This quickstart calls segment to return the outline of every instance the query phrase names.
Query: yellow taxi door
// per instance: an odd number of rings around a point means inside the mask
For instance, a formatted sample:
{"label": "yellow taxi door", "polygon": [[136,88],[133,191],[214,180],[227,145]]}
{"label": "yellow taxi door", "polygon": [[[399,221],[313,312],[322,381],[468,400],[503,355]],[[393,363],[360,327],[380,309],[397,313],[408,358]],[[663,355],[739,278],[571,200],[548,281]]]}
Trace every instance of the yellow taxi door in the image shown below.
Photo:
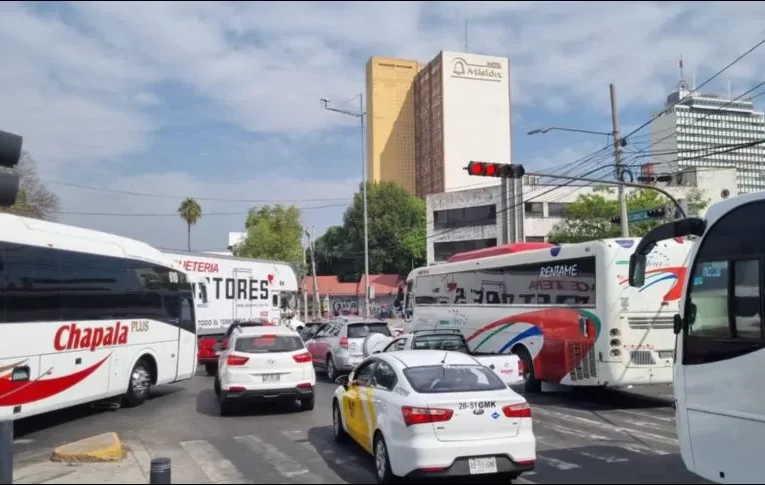
{"label": "yellow taxi door", "polygon": [[369,408],[372,399],[368,398],[372,391],[372,378],[377,363],[375,359],[361,363],[349,376],[349,386],[344,396],[346,406],[345,411],[349,418],[348,423],[349,433],[356,442],[369,452],[372,453],[371,436],[374,429],[371,423],[374,419],[374,410]]}

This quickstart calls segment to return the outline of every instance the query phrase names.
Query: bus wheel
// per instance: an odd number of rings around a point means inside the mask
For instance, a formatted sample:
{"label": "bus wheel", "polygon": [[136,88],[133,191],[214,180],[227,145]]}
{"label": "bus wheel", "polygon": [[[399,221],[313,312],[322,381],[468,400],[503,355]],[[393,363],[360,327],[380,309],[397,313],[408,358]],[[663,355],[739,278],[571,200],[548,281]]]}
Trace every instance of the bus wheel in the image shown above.
{"label": "bus wheel", "polygon": [[521,360],[523,364],[524,391],[528,393],[541,393],[541,381],[537,380],[534,373],[533,359],[531,357],[528,351],[523,347],[518,347],[513,349],[513,353],[517,355]]}
{"label": "bus wheel", "polygon": [[128,390],[123,399],[123,404],[127,407],[133,407],[138,406],[145,402],[148,397],[152,380],[150,368],[146,360],[142,358],[135,365],[129,376]]}

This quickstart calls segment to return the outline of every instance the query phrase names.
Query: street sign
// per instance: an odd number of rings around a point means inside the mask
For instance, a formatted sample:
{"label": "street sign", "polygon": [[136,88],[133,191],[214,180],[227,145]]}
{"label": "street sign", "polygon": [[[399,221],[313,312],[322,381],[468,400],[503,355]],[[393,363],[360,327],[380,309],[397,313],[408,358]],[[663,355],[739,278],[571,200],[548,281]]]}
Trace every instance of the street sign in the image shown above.
{"label": "street sign", "polygon": [[[660,219],[666,217],[666,208],[662,206],[656,208],[633,211],[628,213],[628,222],[633,223],[642,222],[655,219]],[[620,224],[621,220],[620,216],[615,216],[610,220],[614,224]]]}

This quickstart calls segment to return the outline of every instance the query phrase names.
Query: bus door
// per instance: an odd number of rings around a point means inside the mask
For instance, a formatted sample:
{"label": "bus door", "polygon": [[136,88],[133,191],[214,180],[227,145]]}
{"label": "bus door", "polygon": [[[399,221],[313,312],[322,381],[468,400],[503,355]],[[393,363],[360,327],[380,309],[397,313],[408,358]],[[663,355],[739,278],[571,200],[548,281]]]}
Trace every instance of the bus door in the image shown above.
{"label": "bus door", "polygon": [[259,315],[254,315],[253,302],[249,300],[250,285],[250,281],[253,277],[251,269],[235,268],[233,274],[235,284],[234,293],[234,297],[232,301],[232,316],[233,320],[242,320],[253,319]]}
{"label": "bus door", "polygon": [[177,379],[187,379],[192,377],[196,369],[197,363],[197,347],[196,324],[196,316],[193,297],[189,294],[181,293],[178,324],[179,338],[178,337],[177,364],[177,369],[176,371]]}

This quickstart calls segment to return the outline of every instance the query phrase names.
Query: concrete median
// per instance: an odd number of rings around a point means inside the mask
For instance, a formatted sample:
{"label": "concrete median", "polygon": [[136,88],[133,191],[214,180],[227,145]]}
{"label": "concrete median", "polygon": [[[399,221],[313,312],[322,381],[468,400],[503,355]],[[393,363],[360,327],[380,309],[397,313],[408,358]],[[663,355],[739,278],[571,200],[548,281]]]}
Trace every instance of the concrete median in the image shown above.
{"label": "concrete median", "polygon": [[57,462],[77,463],[88,462],[112,462],[119,461],[125,458],[126,454],[126,450],[117,433],[111,432],[94,436],[60,446],[54,449],[52,455],[51,460]]}

